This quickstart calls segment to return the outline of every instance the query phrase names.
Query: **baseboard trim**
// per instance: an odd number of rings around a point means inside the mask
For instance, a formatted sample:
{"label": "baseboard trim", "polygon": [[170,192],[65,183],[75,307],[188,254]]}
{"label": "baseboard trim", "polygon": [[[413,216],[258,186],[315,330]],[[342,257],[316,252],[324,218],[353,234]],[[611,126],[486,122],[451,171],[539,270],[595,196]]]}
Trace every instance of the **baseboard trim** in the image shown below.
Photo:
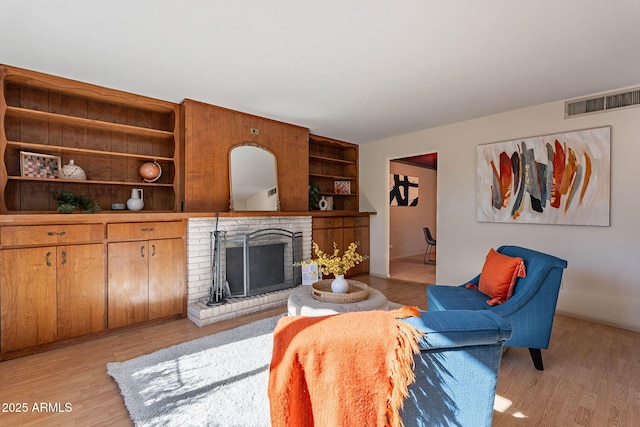
{"label": "baseboard trim", "polygon": [[586,316],[574,313],[556,310],[556,314],[558,314],[576,319],[583,320],[617,328],[628,330],[635,332],[640,332],[640,329],[637,325],[627,324],[623,322],[617,322],[606,319],[599,318],[590,316]]}
{"label": "baseboard trim", "polygon": [[389,274],[384,274],[369,272],[369,275],[375,277],[385,279],[391,278]]}

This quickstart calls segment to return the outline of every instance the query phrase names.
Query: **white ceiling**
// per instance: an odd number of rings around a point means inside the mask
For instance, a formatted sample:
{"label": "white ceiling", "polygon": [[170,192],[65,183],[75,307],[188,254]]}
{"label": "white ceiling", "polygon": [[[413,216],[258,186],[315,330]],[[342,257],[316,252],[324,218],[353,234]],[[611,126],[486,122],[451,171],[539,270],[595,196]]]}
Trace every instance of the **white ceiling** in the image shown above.
{"label": "white ceiling", "polygon": [[360,143],[528,106],[640,84],[640,0],[321,0],[3,0],[0,4],[0,62],[176,102],[189,98],[310,128],[312,133]]}

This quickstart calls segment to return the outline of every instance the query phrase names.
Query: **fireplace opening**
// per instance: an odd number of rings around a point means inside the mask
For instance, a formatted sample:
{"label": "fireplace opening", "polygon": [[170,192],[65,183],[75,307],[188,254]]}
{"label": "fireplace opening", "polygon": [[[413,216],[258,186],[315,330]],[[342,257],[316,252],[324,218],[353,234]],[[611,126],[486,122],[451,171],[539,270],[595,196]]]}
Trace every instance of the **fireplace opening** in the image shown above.
{"label": "fireplace opening", "polygon": [[224,283],[229,297],[238,297],[251,296],[295,287],[302,281],[300,267],[293,267],[294,263],[302,260],[302,233],[279,229],[271,228],[260,230],[246,234],[229,234],[225,232],[217,233],[217,244],[219,249],[215,260],[217,273],[214,279]]}
{"label": "fireplace opening", "polygon": [[[232,247],[226,249],[226,274],[231,296],[242,295],[250,296],[282,289],[285,282],[285,243],[277,243],[273,244],[248,246],[248,271],[245,279],[244,247]],[[245,291],[245,282],[247,282],[247,288]]]}

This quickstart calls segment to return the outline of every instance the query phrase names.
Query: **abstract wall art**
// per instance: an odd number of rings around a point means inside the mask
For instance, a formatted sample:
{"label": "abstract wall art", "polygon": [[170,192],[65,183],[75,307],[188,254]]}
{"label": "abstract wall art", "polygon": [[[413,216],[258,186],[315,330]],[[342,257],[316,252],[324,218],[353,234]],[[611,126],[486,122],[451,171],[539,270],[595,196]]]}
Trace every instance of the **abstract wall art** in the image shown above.
{"label": "abstract wall art", "polygon": [[477,147],[477,221],[484,222],[554,224],[608,226],[610,205],[610,127],[597,128],[482,145]]}
{"label": "abstract wall art", "polygon": [[396,174],[390,174],[389,182],[390,196],[390,206],[418,206],[418,177],[414,177]]}

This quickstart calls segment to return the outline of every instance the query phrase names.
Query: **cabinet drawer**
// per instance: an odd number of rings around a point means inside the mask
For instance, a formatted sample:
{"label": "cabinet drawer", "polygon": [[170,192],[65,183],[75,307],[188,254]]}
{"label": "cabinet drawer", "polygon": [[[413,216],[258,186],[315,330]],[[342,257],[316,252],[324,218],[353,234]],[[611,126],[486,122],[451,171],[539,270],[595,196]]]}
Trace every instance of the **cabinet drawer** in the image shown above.
{"label": "cabinet drawer", "polygon": [[183,225],[182,221],[173,221],[169,222],[151,222],[129,223],[118,223],[108,224],[107,233],[109,240],[129,240],[146,239],[169,238],[179,238],[183,237]]}
{"label": "cabinet drawer", "polygon": [[3,246],[44,245],[66,243],[78,243],[94,241],[99,241],[104,239],[104,226],[101,224],[75,224],[73,225],[50,225],[28,226],[14,226],[2,227],[0,241]]}
{"label": "cabinet drawer", "polygon": [[343,227],[343,217],[328,217],[326,218],[313,218],[312,225],[313,229],[337,228]]}
{"label": "cabinet drawer", "polygon": [[345,217],[344,220],[344,227],[348,227],[369,226],[369,217]]}

